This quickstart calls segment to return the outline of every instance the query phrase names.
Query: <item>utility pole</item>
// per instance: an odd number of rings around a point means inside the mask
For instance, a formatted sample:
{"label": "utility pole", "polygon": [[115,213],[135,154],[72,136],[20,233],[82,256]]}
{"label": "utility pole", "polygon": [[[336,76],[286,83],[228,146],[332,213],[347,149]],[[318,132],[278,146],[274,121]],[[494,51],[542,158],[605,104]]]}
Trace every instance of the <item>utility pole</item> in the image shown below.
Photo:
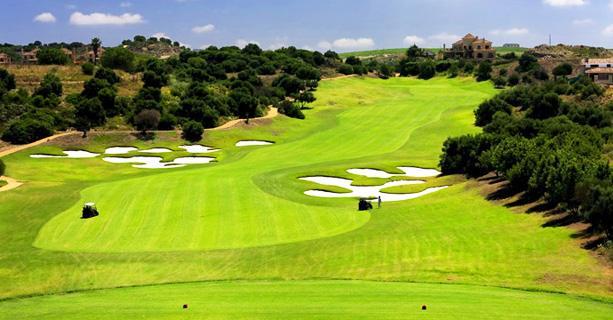
{"label": "utility pole", "polygon": [[551,38],[551,34],[549,34],[549,46],[553,45],[552,44]]}

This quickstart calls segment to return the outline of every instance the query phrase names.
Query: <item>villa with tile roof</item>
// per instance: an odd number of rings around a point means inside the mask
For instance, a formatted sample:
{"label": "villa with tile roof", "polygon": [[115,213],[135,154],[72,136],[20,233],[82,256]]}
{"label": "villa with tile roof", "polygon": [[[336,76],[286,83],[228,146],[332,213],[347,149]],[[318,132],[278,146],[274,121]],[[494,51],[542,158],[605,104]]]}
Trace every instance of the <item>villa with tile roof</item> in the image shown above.
{"label": "villa with tile roof", "polygon": [[460,40],[454,43],[451,49],[443,51],[443,53],[446,58],[456,59],[460,59],[460,58],[478,62],[483,61],[491,61],[495,59],[496,55],[495,49],[492,46],[492,42],[485,39],[481,39],[469,33]]}
{"label": "villa with tile roof", "polygon": [[11,63],[11,59],[8,55],[4,53],[0,53],[0,65],[5,64],[9,64]]}
{"label": "villa with tile roof", "polygon": [[585,75],[586,75],[596,83],[606,85],[613,85],[613,58],[599,59],[594,59],[586,58],[581,61],[582,67]]}

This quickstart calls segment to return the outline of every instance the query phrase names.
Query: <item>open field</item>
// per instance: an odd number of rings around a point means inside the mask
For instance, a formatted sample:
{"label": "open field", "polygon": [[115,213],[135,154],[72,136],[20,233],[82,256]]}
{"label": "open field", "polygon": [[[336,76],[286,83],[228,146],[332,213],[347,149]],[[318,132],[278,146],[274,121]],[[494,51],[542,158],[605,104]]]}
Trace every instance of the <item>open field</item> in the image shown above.
{"label": "open field", "polygon": [[[447,137],[476,131],[472,109],[496,92],[488,82],[477,83],[468,78],[419,80],[404,77],[383,80],[353,77],[321,82],[315,102],[302,121],[280,116],[253,126],[207,132],[200,143],[224,150],[205,155],[218,157],[218,163],[157,171],[104,162],[100,159],[32,159],[30,153],[58,153],[67,148],[101,152],[109,146],[166,147],[176,150],[184,142],[170,132],[153,141],[128,140],[122,135],[94,135],[84,140],[63,138],[4,157],[8,176],[26,183],[0,196],[0,299],[18,298],[0,302],[0,308],[30,318],[94,315],[102,318],[102,310],[114,310],[115,314],[166,318],[186,314],[193,318],[281,318],[309,316],[367,318],[366,308],[385,317],[426,315],[434,319],[459,318],[567,318],[596,319],[610,317],[613,294],[610,271],[579,246],[570,229],[541,227],[547,218],[537,214],[516,214],[486,201],[472,184],[457,176],[427,179],[426,186],[448,184],[452,187],[409,201],[384,203],[383,209],[358,213],[356,199],[328,199],[305,196],[303,191],[318,188],[334,191],[298,177],[324,175],[348,178],[361,185],[383,184],[389,179],[360,177],[344,171],[351,168],[374,168],[400,174],[396,166],[436,167],[442,143]],[[102,216],[87,220],[79,220],[82,203],[96,201]],[[141,285],[145,287],[27,298],[32,296],[82,290]],[[268,140],[276,143],[268,146],[234,147],[238,140]],[[546,292],[534,293],[493,287],[559,292],[596,298],[602,302]],[[213,280],[245,280],[241,282],[224,282],[155,286],[151,284],[205,281]],[[350,282],[323,279],[378,280],[422,283]],[[183,151],[158,155],[166,160],[189,155]],[[425,314],[419,308],[423,302],[432,307]],[[190,303],[190,310],[179,309],[182,303]],[[420,191],[417,184],[409,192]]]}
{"label": "open field", "polygon": [[[407,48],[395,48],[393,49],[388,49],[372,50],[351,52],[341,53],[339,55],[342,59],[350,56],[364,57],[368,57],[379,56],[387,54],[392,55],[401,55],[406,53]],[[521,54],[527,50],[527,48],[512,48],[498,47],[494,47],[497,53],[506,54],[504,53],[514,52],[517,54]],[[423,48],[426,50],[436,53],[440,52],[443,49],[439,48]]]}

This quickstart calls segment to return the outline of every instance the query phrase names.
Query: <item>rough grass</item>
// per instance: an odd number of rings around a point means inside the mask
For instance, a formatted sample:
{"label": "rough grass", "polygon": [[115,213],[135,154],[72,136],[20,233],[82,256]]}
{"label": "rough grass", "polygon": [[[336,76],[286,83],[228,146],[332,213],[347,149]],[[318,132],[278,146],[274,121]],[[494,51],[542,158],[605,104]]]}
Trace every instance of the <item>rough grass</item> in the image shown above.
{"label": "rough grass", "polygon": [[[340,58],[346,58],[350,56],[365,57],[374,57],[388,54],[391,55],[401,55],[406,53],[407,48],[396,48],[392,49],[385,49],[375,50],[359,51],[353,52],[339,53]],[[494,47],[497,53],[506,54],[504,53],[514,52],[517,54],[521,54],[527,50],[527,48],[512,48],[498,47]],[[440,52],[443,49],[439,48],[427,48],[423,49],[436,53]]]}
{"label": "rough grass", "polygon": [[[233,294],[207,294],[206,285],[184,289],[213,305],[224,305],[215,298],[234,301],[238,314],[229,314],[219,309],[209,309],[208,317],[287,317],[285,309],[300,313],[311,307],[315,316],[336,305],[338,313],[321,316],[332,318],[354,311],[378,310],[383,317],[402,316],[404,304],[393,302],[386,308],[372,296],[399,287],[378,288],[364,285],[364,293],[356,293],[355,305],[339,306],[349,298],[328,296],[322,300],[304,300],[290,296],[304,286],[323,292],[348,290],[343,283],[312,281],[308,279],[353,279],[432,283],[453,283],[552,291],[612,300],[611,280],[604,267],[579,246],[570,229],[541,227],[547,219],[537,214],[516,214],[505,208],[491,204],[459,177],[428,179],[428,184],[451,183],[451,187],[418,199],[384,204],[383,208],[359,214],[355,199],[319,199],[301,194],[313,186],[297,177],[320,174],[352,178],[346,168],[374,168],[394,171],[397,165],[436,167],[442,142],[448,137],[476,131],[472,110],[484,99],[496,93],[491,84],[464,79],[435,78],[428,81],[404,78],[386,80],[346,78],[321,83],[313,110],[307,110],[305,120],[276,117],[269,126],[206,132],[202,144],[225,149],[217,154],[220,163],[165,171],[136,169],[127,164],[110,164],[98,159],[30,159],[29,153],[59,152],[62,140],[5,157],[9,175],[26,183],[23,187],[0,194],[0,298],[57,293],[78,290],[180,282],[239,279],[257,281],[265,279],[309,280],[305,282],[282,282],[279,316],[267,312],[279,305],[263,300],[261,312],[247,313],[257,294],[234,289],[233,284],[224,283]],[[433,318],[453,317],[472,297],[494,298],[468,310],[470,317],[504,314],[516,318],[522,311],[534,318],[572,316],[571,311],[593,304],[556,294],[542,293],[534,297],[516,293],[526,303],[536,304],[524,307],[509,297],[509,309],[494,299],[499,293],[483,287],[464,287],[466,292],[456,293],[457,286],[433,285],[437,301],[448,301],[450,313],[436,314]],[[86,304],[57,296],[0,302],[0,308],[10,307],[32,317],[70,304],[86,312],[123,307],[120,300],[133,301],[137,312],[174,316],[174,308],[187,301],[176,301],[167,286],[150,286],[142,291],[103,291],[101,304]],[[153,143],[127,139],[121,135],[101,135],[71,146],[97,152],[114,145],[149,146]],[[103,216],[85,221],[78,219],[82,202],[97,201]],[[238,148],[233,145],[239,140],[272,140],[276,145]],[[594,318],[610,315],[610,304],[598,304],[585,314]],[[157,146],[175,148],[182,143],[172,138],[154,141]],[[135,302],[137,296],[144,301],[158,301],[153,309]],[[411,303],[429,303],[409,299],[411,289],[401,295]],[[172,306],[172,311],[163,311],[162,302]],[[260,283],[247,281],[241,288]]]}
{"label": "rough grass", "polygon": [[8,182],[4,180],[0,180],[0,188],[8,184]]}
{"label": "rough grass", "polygon": [[[156,288],[142,287],[83,292],[64,295],[39,297],[30,299],[5,302],[1,318],[12,319],[90,319],[134,319],[138,318],[155,319],[365,319],[568,319],[609,319],[613,309],[612,305],[564,295],[483,287],[410,283],[390,283],[359,281],[255,281],[251,282],[221,282],[165,285]],[[183,309],[183,304],[187,304],[189,308]],[[421,310],[424,303],[428,309]]]}

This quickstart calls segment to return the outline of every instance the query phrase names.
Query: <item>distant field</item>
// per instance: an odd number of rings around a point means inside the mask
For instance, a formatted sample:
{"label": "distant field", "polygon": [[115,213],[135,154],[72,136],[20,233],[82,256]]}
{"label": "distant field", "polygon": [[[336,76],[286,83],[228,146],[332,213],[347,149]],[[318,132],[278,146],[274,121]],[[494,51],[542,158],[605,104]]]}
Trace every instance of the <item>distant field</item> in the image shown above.
{"label": "distant field", "polygon": [[[402,54],[406,53],[407,48],[397,48],[395,49],[385,49],[375,50],[361,51],[342,53],[338,54],[341,58],[345,58],[351,56],[365,57],[385,55],[386,54]],[[525,52],[528,48],[514,48],[494,47],[498,53],[507,53],[512,52],[521,53]],[[425,50],[431,51],[437,53],[443,49],[439,48],[425,48]]]}

